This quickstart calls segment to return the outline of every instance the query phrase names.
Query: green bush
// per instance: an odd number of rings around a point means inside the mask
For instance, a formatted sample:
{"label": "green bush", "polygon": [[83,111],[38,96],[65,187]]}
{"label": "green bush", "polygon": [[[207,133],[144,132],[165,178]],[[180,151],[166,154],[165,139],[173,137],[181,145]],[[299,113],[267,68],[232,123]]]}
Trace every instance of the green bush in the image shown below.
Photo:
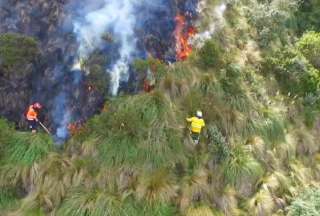
{"label": "green bush", "polygon": [[110,76],[105,70],[105,65],[107,64],[107,60],[103,54],[95,52],[84,62],[84,68],[89,70],[87,71],[91,72],[87,75],[87,80],[88,84],[92,86],[97,89],[97,90],[103,94],[107,94],[108,90],[109,90]]}
{"label": "green bush", "polygon": [[149,58],[145,60],[141,59],[135,60],[133,66],[136,72],[141,76],[145,76],[148,69],[151,69],[156,75],[156,79],[159,80],[165,74],[166,70],[166,66],[160,60],[153,58]]}
{"label": "green bush", "polygon": [[294,12],[298,10],[299,0],[284,0],[282,1],[251,1],[247,6],[246,16],[250,24],[256,28],[257,32],[258,39],[259,45],[263,48],[270,48],[270,43],[279,40],[284,44],[288,44],[288,37],[290,32],[290,28],[294,27]]}
{"label": "green bush", "polygon": [[12,72],[19,73],[19,75],[25,75],[26,71],[24,66],[33,62],[37,56],[39,52],[37,42],[34,38],[28,37],[23,35],[7,33],[8,34],[0,34],[0,66],[3,70],[6,76],[7,75]]}
{"label": "green bush", "polygon": [[292,202],[288,209],[289,211],[288,216],[313,216],[320,215],[320,189],[308,189],[304,192]]}
{"label": "green bush", "polygon": [[218,68],[221,66],[222,62],[222,49],[218,43],[216,41],[212,40],[207,40],[204,45],[199,51],[199,63],[203,68],[207,68],[214,67]]}
{"label": "green bush", "polygon": [[264,70],[265,74],[273,73],[281,88],[284,93],[291,93],[291,95],[298,95],[303,96],[311,92],[315,92],[318,88],[320,82],[319,75],[320,77],[320,72],[311,65],[306,60],[299,52],[293,49],[288,48],[283,51],[276,52],[273,57],[267,57],[264,63]]}
{"label": "green bush", "polygon": [[301,4],[299,5],[299,9],[296,13],[297,21],[297,29],[300,34],[308,30],[311,30],[320,31],[320,22],[319,18],[320,14],[320,2],[317,0],[309,0],[307,1],[301,1]]}
{"label": "green bush", "polygon": [[217,127],[215,126],[210,125],[208,128],[208,137],[209,145],[208,143],[210,153],[213,154],[213,158],[216,163],[220,163],[226,160],[230,157],[230,149],[229,145],[226,140],[226,139],[221,133]]}
{"label": "green bush", "polygon": [[315,32],[311,31],[304,34],[297,43],[297,48],[306,58],[312,65],[318,69],[320,69],[320,33]]}

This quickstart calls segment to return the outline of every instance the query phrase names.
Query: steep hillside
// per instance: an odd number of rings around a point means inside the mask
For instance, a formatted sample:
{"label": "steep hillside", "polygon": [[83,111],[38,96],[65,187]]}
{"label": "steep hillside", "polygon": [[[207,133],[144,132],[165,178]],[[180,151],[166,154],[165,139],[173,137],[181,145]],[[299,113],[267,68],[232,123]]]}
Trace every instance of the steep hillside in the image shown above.
{"label": "steep hillside", "polygon": [[[190,53],[176,56],[175,61],[170,63],[166,57],[156,55],[158,49],[154,48],[148,57],[135,59],[131,66],[137,75],[126,87],[135,91],[123,91],[116,97],[106,93],[105,85],[112,85],[112,79],[99,75],[104,64],[101,52],[94,52],[84,59],[81,67],[94,73],[84,78],[96,92],[96,97],[87,95],[81,110],[93,100],[104,96],[104,104],[87,116],[86,121],[69,129],[70,136],[64,144],[43,133],[34,134],[16,129],[14,123],[4,119],[0,120],[0,215],[115,216],[139,216],[143,215],[162,216],[180,215],[193,216],[247,216],[320,215],[319,201],[320,173],[320,22],[318,18],[320,7],[318,1],[272,0],[232,0],[226,1],[207,0],[199,2],[197,16],[188,23],[197,33],[188,30],[187,45],[181,39],[178,44],[194,50]],[[31,69],[36,63],[32,62],[38,53],[36,49],[29,50],[31,54],[17,53],[28,59],[21,58],[15,59],[4,45],[22,35],[0,34],[0,81],[8,84],[0,86],[0,98],[8,97],[20,102],[22,107],[30,100],[25,98],[33,94],[23,89],[32,84],[26,78],[38,69]],[[202,110],[207,125],[201,136],[199,145],[195,145],[191,138],[186,118],[194,115],[197,110]],[[17,123],[21,120],[9,114],[2,99],[0,103],[0,115]],[[143,91],[144,82],[151,69],[156,87]],[[7,80],[18,83],[21,76],[22,84],[15,93],[4,94],[13,88]],[[35,47],[33,38],[26,37],[19,46]],[[24,73],[13,70],[17,64],[30,65]],[[174,28],[175,38],[185,37],[182,32]],[[171,46],[167,44],[165,56],[171,56]]]}

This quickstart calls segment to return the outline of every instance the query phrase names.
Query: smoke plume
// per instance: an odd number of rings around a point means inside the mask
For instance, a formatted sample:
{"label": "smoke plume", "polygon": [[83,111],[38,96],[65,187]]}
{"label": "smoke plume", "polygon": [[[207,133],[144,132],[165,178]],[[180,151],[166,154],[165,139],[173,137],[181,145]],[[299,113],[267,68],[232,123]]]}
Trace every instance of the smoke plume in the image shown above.
{"label": "smoke plume", "polygon": [[[18,1],[0,0],[0,33],[13,32],[24,34],[37,38],[42,55],[32,80],[33,86],[32,97],[29,102],[39,101],[45,106],[46,110],[44,122],[54,133],[57,141],[62,142],[70,136],[68,128],[71,124],[85,121],[100,110],[103,105],[103,96],[93,88],[88,88],[88,78],[91,73],[85,63],[93,54],[98,53],[108,59],[103,67],[106,75],[110,75],[110,84],[109,94],[115,96],[121,91],[130,92],[138,91],[137,85],[128,82],[135,82],[136,73],[133,69],[132,64],[137,59],[146,59],[148,55],[159,59],[164,62],[173,62],[177,60],[176,49],[176,15],[185,16],[185,22],[181,31],[181,36],[185,36],[185,29],[190,29],[193,20],[197,19],[197,8],[198,0],[86,0],[50,1],[46,0]],[[135,87],[129,88],[128,83]]]}

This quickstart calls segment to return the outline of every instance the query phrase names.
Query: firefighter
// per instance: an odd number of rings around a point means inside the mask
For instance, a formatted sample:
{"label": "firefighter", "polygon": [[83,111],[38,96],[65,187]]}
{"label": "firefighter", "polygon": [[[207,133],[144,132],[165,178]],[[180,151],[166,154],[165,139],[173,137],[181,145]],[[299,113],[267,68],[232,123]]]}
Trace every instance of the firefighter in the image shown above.
{"label": "firefighter", "polygon": [[36,133],[37,132],[38,122],[39,121],[38,118],[39,113],[42,108],[42,105],[39,103],[37,102],[31,105],[30,105],[26,113],[26,118],[28,122],[29,128],[32,132],[32,133]]}
{"label": "firefighter", "polygon": [[202,130],[205,126],[205,121],[203,119],[203,115],[201,111],[197,111],[196,114],[196,116],[189,118],[185,119],[187,120],[187,122],[191,123],[191,128],[190,130],[191,136],[195,144],[199,144],[200,136]]}

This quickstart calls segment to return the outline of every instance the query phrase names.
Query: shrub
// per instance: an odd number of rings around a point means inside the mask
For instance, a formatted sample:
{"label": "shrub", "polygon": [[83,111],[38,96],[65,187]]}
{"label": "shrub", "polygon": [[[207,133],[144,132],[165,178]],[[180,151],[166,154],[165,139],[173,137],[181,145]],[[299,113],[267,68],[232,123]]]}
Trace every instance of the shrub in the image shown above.
{"label": "shrub", "polygon": [[87,82],[103,94],[106,94],[109,88],[110,79],[110,75],[105,71],[105,66],[107,63],[107,59],[102,54],[95,52],[94,53],[90,55],[89,59],[87,59],[84,63],[84,67],[87,68],[90,73],[87,76]]}
{"label": "shrub", "polygon": [[11,73],[14,68],[16,73],[23,75],[28,70],[25,70],[24,65],[32,63],[35,59],[39,52],[37,45],[37,41],[33,38],[17,34],[6,33],[8,34],[0,34],[0,67],[4,70],[5,75],[9,75],[10,71]]}
{"label": "shrub", "polygon": [[207,40],[204,45],[199,51],[199,60],[200,66],[201,66],[207,69],[207,68],[214,67],[214,66],[218,68],[221,66],[222,60],[222,50],[220,46],[216,41],[212,40]]}
{"label": "shrub", "polygon": [[287,43],[288,30],[294,18],[294,13],[298,7],[298,0],[286,0],[282,1],[257,1],[253,1],[248,6],[246,15],[250,24],[254,26],[257,30],[258,38],[260,46],[265,48],[270,46],[270,42],[272,42],[278,39],[282,42]]}
{"label": "shrub", "polygon": [[289,207],[289,211],[288,215],[291,216],[311,216],[320,215],[320,189],[307,189],[307,190],[303,192],[300,196],[295,199]]}
{"label": "shrub", "polygon": [[133,66],[133,67],[138,74],[142,74],[144,76],[146,75],[146,71],[149,69],[151,69],[156,75],[156,79],[159,80],[165,74],[166,70],[166,66],[160,60],[153,58],[149,58],[145,60],[141,59],[134,61]]}
{"label": "shrub", "polygon": [[320,82],[319,75],[320,72],[311,65],[306,60],[299,52],[293,49],[288,48],[283,51],[277,51],[273,57],[267,57],[264,63],[264,70],[266,74],[273,73],[280,86],[282,90],[286,94],[290,92],[293,95],[305,96],[307,93],[311,93],[317,91]]}
{"label": "shrub", "polygon": [[308,1],[301,1],[301,4],[299,5],[299,9],[296,13],[297,21],[298,28],[297,29],[299,33],[303,33],[307,30],[313,30],[320,31],[320,22],[319,18],[320,14],[320,2],[317,0],[310,0]]}
{"label": "shrub", "polygon": [[297,43],[297,47],[298,49],[306,58],[312,65],[318,69],[320,69],[320,33],[318,33],[313,31],[305,33],[305,34],[301,37]]}
{"label": "shrub", "polygon": [[208,128],[208,134],[209,148],[209,152],[213,154],[214,161],[217,163],[221,163],[222,161],[227,160],[230,156],[230,152],[229,145],[226,140],[226,139],[219,130],[216,126],[214,126],[210,125]]}

